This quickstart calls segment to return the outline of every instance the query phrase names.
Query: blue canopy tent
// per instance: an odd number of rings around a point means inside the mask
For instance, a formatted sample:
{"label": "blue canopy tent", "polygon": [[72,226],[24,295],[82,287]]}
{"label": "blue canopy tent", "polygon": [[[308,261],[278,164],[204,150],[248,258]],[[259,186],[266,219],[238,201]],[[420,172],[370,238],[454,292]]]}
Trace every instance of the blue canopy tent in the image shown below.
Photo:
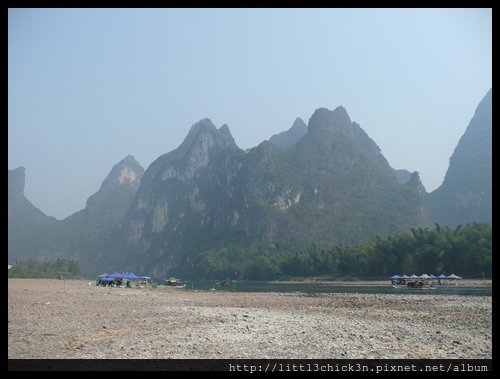
{"label": "blue canopy tent", "polygon": [[122,274],[124,278],[131,279],[131,280],[134,279],[139,279],[141,278],[134,273],[132,272],[125,272]]}
{"label": "blue canopy tent", "polygon": [[139,276],[132,272],[120,272],[116,271],[111,274],[104,273],[98,276],[96,285],[98,285],[101,283],[106,285],[111,282],[111,285],[115,283],[119,285],[125,285],[129,286],[129,282],[133,280],[145,280],[147,286],[147,281],[151,281],[151,277],[147,276]]}
{"label": "blue canopy tent", "polygon": [[109,282],[115,279],[110,275],[105,273],[100,275],[96,278],[99,280],[101,280],[105,282]]}
{"label": "blue canopy tent", "polygon": [[392,280],[401,279],[401,276],[396,274],[388,278]]}
{"label": "blue canopy tent", "polygon": [[98,285],[102,283],[107,283],[111,282],[115,280],[115,278],[109,274],[105,273],[100,275],[99,275],[96,282],[96,285]]}

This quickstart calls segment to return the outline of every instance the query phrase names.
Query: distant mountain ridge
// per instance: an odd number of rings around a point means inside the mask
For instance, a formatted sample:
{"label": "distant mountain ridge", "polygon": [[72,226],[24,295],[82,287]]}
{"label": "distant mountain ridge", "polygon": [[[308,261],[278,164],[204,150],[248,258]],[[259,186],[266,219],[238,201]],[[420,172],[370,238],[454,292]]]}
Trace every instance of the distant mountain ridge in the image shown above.
{"label": "distant mountain ridge", "polygon": [[32,204],[24,195],[25,181],[25,167],[20,167],[14,170],[8,170],[8,256],[9,262],[13,262],[16,258],[26,258],[31,256],[41,247],[40,236],[45,234],[50,227],[57,223],[56,219],[46,215]]}
{"label": "distant mountain ridge", "polygon": [[453,154],[445,180],[436,191],[427,194],[418,173],[392,169],[378,146],[341,106],[331,110],[324,108],[317,109],[306,124],[298,117],[291,128],[246,151],[237,146],[227,125],[218,128],[207,118],[194,124],[179,147],[157,158],[145,171],[131,155],[114,165],[97,192],[88,198],[85,208],[60,221],[48,216],[32,205],[24,195],[25,169],[9,170],[8,212],[9,242],[8,253],[9,261],[31,257],[78,259],[85,273],[120,269],[135,270],[160,277],[181,272],[189,273],[195,262],[202,262],[206,251],[230,246],[260,244],[302,246],[325,242],[350,245],[404,232],[412,228],[426,227],[436,223],[453,226],[467,222],[491,221],[492,146],[491,137],[491,89],[480,104]]}
{"label": "distant mountain ridge", "polygon": [[310,119],[307,133],[298,141],[283,151],[267,140],[246,153],[235,144],[226,125],[218,129],[207,119],[194,124],[183,143],[176,149],[158,158],[146,171],[120,233],[108,244],[106,262],[110,268],[119,261],[130,265],[139,264],[154,275],[165,275],[174,269],[187,264],[192,257],[212,246],[230,241],[246,244],[256,241],[307,243],[315,241],[336,241],[340,243],[351,243],[368,240],[376,236],[393,234],[416,225],[424,226],[429,224],[418,183],[399,184],[379,148],[356,123],[352,123],[345,109],[340,106],[333,111],[319,108]]}
{"label": "distant mountain ridge", "polygon": [[409,171],[405,169],[393,169],[397,180],[399,183],[404,184],[408,182],[411,178],[412,173]]}
{"label": "distant mountain ridge", "polygon": [[82,262],[82,269],[95,269],[95,263],[88,261],[96,261],[103,242],[113,230],[120,228],[132,200],[139,186],[144,170],[134,158],[129,155],[113,167],[97,192],[88,199],[85,208],[60,221],[45,215],[24,198],[24,167],[9,171],[9,240],[8,255],[10,260],[32,257],[54,258],[62,256],[77,259]]}
{"label": "distant mountain ridge", "polygon": [[304,137],[307,133],[307,126],[303,120],[299,116],[294,122],[292,126],[289,130],[273,135],[269,140],[273,145],[282,150],[286,150],[293,146]]}
{"label": "distant mountain ridge", "polygon": [[90,225],[95,228],[117,227],[121,224],[133,198],[139,187],[144,170],[140,164],[130,155],[129,155],[114,166],[103,182],[99,190],[88,199],[84,209],[70,216],[62,221],[66,222],[77,217],[82,217],[86,219],[85,224]]}
{"label": "distant mountain ridge", "polygon": [[8,219],[12,220],[20,217],[29,218],[34,221],[47,221],[51,218],[34,206],[24,195],[25,181],[25,167],[20,167],[14,170],[8,170]]}
{"label": "distant mountain ridge", "polygon": [[455,226],[469,222],[492,222],[492,90],[490,89],[479,104],[465,132],[460,139],[454,151],[444,180],[441,186],[428,195],[428,201],[432,219],[442,225]]}

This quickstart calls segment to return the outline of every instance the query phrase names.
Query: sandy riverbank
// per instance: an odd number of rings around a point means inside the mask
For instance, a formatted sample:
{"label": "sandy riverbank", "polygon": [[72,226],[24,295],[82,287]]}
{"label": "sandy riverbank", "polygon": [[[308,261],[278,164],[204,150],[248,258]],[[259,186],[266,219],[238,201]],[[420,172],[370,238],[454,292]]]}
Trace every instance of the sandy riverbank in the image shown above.
{"label": "sandy riverbank", "polygon": [[492,358],[492,297],[389,294],[320,294],[211,292],[202,292],[163,288],[147,289],[108,288],[88,286],[88,281],[70,281],[35,279],[9,279],[8,298],[8,358]]}

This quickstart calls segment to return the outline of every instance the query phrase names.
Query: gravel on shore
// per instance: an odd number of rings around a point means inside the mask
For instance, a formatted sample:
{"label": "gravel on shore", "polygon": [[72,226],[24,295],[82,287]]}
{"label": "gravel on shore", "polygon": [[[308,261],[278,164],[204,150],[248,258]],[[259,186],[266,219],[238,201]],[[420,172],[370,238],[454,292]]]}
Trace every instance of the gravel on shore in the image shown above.
{"label": "gravel on shore", "polygon": [[325,294],[211,292],[166,288],[107,288],[90,285],[88,281],[39,279],[8,279],[8,358],[294,358],[411,358],[492,358],[492,298],[479,296],[331,293]]}

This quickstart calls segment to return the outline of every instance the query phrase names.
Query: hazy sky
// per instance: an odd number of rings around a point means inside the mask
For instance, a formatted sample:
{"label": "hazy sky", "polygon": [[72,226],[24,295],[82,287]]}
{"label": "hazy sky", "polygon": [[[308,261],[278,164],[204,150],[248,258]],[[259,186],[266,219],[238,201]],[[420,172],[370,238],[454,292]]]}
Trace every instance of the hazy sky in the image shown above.
{"label": "hazy sky", "polygon": [[432,191],[441,184],[454,148],[467,126],[479,102],[492,85],[492,9],[128,9],[10,9],[8,15],[8,163],[10,170],[22,165],[26,168],[26,197],[48,215],[63,218],[83,208],[88,197],[97,191],[112,166],[131,153],[145,169],[159,156],[176,148],[183,140],[193,123],[208,116],[217,127],[227,123],[239,147],[244,149],[255,146],[272,135],[288,129],[297,116],[307,122],[316,108],[344,106],[353,121],[357,122],[379,146],[392,167],[418,171],[427,190]]}

